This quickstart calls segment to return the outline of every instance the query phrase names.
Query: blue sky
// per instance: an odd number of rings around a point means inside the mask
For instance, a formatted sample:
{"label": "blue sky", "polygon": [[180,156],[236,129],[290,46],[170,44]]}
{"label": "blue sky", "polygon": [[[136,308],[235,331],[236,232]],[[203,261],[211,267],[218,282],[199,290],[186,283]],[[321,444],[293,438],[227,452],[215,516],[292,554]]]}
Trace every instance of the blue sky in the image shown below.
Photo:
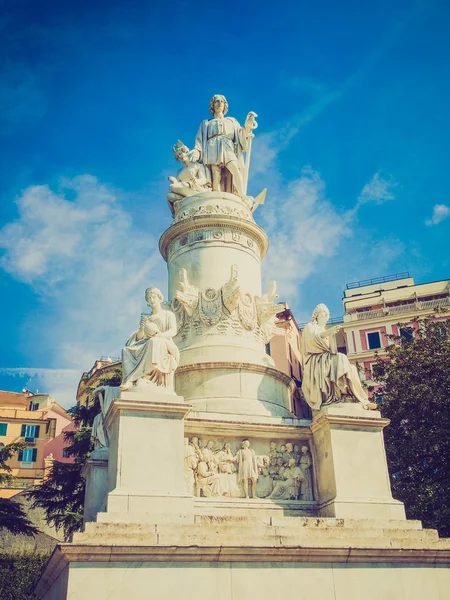
{"label": "blue sky", "polygon": [[157,250],[158,237],[171,222],[165,199],[167,176],[177,170],[170,149],[178,138],[192,145],[199,122],[208,116],[208,101],[215,92],[227,95],[231,115],[242,122],[250,109],[260,115],[250,175],[250,192],[268,188],[266,203],[254,216],[269,233],[271,245],[263,270],[265,280],[277,278],[280,300],[288,301],[298,321],[305,321],[318,301],[328,303],[333,317],[342,314],[341,295],[347,282],[409,270],[418,283],[450,277],[448,246],[450,219],[448,173],[450,126],[450,5],[442,0],[357,2],[246,2],[242,3],[103,1],[34,2],[16,0],[2,3],[0,86],[0,296],[2,320],[0,387],[19,391],[24,385],[50,393],[67,406],[73,403],[78,377],[101,355],[117,356],[144,305],[143,290],[151,283],[167,288],[165,264]]}

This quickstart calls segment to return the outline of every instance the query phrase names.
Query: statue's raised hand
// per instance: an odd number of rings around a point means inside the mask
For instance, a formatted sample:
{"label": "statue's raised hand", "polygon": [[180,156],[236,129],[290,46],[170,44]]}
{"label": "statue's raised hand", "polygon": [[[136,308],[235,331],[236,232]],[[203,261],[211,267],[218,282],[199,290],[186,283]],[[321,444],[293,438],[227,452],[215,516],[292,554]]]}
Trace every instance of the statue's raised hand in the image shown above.
{"label": "statue's raised hand", "polygon": [[254,111],[250,111],[247,116],[246,118],[245,125],[244,125],[246,130],[251,131],[257,128],[258,126],[257,122],[256,121],[256,117],[258,116]]}

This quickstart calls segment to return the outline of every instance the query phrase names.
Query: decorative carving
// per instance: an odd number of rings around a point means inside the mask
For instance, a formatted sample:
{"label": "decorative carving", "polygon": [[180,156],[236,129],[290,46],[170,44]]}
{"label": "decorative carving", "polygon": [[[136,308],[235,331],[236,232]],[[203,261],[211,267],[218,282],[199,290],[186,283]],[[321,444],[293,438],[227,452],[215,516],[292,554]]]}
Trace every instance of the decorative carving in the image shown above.
{"label": "decorative carving", "polygon": [[224,205],[215,204],[213,205],[204,205],[193,207],[187,210],[176,213],[174,221],[176,223],[190,218],[199,216],[220,215],[232,216],[248,220],[253,220],[250,209],[249,210],[244,207],[240,208]]}
{"label": "decorative carving", "polygon": [[262,343],[267,343],[276,334],[284,335],[284,331],[277,327],[275,316],[284,306],[273,303],[277,297],[275,281],[270,282],[269,291],[260,297],[255,297],[248,292],[243,291],[239,281],[237,265],[232,265],[229,280],[218,290],[211,287],[202,292],[189,283],[185,268],[180,270],[180,280],[173,303],[181,338],[185,340],[189,334],[188,325],[191,321],[194,334],[203,335],[203,326],[210,327],[217,326],[217,333],[224,335],[231,331],[240,336],[246,331],[252,332],[255,340]]}
{"label": "decorative carving", "polygon": [[205,325],[210,326],[216,325],[220,320],[223,314],[221,294],[220,291],[213,288],[207,288],[205,291],[200,293],[199,298],[198,313],[201,320]]}
{"label": "decorative carving", "polygon": [[238,283],[238,270],[236,265],[232,265],[231,270],[230,279],[226,282],[222,288],[222,296],[224,305],[228,310],[231,314],[237,307],[239,302],[240,292],[240,287]]}
{"label": "decorative carving", "polygon": [[228,497],[232,498],[243,497],[271,498],[281,500],[292,500],[313,501],[312,470],[311,456],[307,446],[302,446],[301,452],[299,445],[292,442],[271,442],[266,454],[259,454],[252,448],[249,440],[220,442],[215,440],[201,441],[194,435],[189,442],[185,439],[185,471],[186,491],[200,497]]}
{"label": "decorative carving", "polygon": [[198,288],[190,284],[188,280],[186,269],[180,269],[179,278],[180,276],[177,292],[176,290],[174,301],[174,310],[177,317],[178,327],[182,327],[186,321],[185,316],[192,317],[198,305]]}

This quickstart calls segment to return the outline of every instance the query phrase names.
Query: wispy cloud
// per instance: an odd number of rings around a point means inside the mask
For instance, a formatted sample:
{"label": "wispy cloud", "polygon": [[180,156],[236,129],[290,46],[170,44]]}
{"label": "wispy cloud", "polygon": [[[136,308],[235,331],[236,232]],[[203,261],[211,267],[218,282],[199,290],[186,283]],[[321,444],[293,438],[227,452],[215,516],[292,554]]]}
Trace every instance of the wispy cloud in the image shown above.
{"label": "wispy cloud", "polygon": [[387,201],[393,200],[395,197],[393,190],[398,184],[392,177],[386,178],[382,177],[378,171],[373,176],[369,182],[365,184],[358,198],[358,204],[365,204],[371,202],[378,204],[381,204]]}
{"label": "wispy cloud", "polygon": [[[76,392],[79,380],[82,372],[77,369],[45,369],[23,368],[0,368],[0,387],[3,389],[13,389],[26,388],[35,393],[46,393],[52,396],[65,408],[72,406],[76,403]],[[14,383],[11,379],[17,380]],[[16,384],[19,379],[19,385]]]}
{"label": "wispy cloud", "polygon": [[450,207],[444,204],[436,204],[433,208],[433,212],[431,218],[426,220],[425,223],[428,226],[432,226],[436,225],[440,223],[447,218],[450,214]]}
{"label": "wispy cloud", "polygon": [[262,209],[262,219],[270,238],[270,249],[264,263],[264,272],[268,279],[276,279],[279,291],[284,297],[294,297],[298,292],[298,287],[313,271],[319,259],[333,256],[342,238],[350,233],[348,220],[345,214],[339,214],[338,210],[327,200],[325,193],[325,184],[319,173],[307,165],[301,169],[299,178],[284,185],[274,194],[270,194],[270,203]]}
{"label": "wispy cloud", "polygon": [[99,183],[95,177],[84,175],[71,180],[62,180],[59,189],[54,191],[47,186],[28,187],[17,201],[19,219],[7,225],[0,231],[0,247],[4,250],[0,265],[15,278],[32,286],[44,300],[38,320],[35,313],[31,314],[25,324],[29,334],[45,353],[49,366],[88,369],[97,357],[111,353],[117,355],[140,313],[145,287],[152,281],[158,285],[163,278],[163,263],[157,252],[157,240],[137,229],[128,212],[124,209],[113,190]]}

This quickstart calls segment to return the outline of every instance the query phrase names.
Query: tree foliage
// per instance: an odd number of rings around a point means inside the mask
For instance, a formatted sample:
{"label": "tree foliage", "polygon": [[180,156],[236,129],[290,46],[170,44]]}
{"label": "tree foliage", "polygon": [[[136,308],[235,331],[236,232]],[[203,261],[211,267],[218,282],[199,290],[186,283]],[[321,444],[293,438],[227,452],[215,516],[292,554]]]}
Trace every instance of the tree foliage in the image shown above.
{"label": "tree foliage", "polygon": [[[95,388],[88,388],[88,393],[86,405],[78,404],[69,409],[68,413],[72,416],[76,429],[65,433],[65,439],[68,443],[67,450],[69,456],[73,456],[75,462],[71,463],[54,462],[48,476],[42,484],[27,492],[28,497],[32,500],[32,508],[40,507],[44,509],[47,523],[63,530],[65,540],[70,541],[74,533],[82,529],[85,488],[85,481],[80,474],[93,447],[91,439],[92,426],[94,418],[100,411],[100,406],[97,400],[94,401],[92,395]],[[100,380],[98,385],[119,385],[121,380],[119,372]]]}
{"label": "tree foliage", "polygon": [[[21,504],[12,499],[0,498],[0,530],[5,529],[15,535],[23,534],[29,536],[35,535],[39,531],[28,518]],[[11,484],[14,478],[11,471],[11,467],[6,462],[24,448],[24,444],[20,442],[12,443],[0,448],[0,485],[6,485]]]}
{"label": "tree foliage", "polygon": [[38,600],[33,590],[39,580],[49,556],[48,554],[30,553],[2,553],[0,555],[0,598],[3,600]]}
{"label": "tree foliage", "polygon": [[425,526],[438,529],[441,536],[450,536],[450,321],[438,314],[434,318],[418,319],[412,322],[416,333],[412,336],[391,336],[391,343],[386,350],[387,357],[378,356],[373,370],[375,379],[383,384],[381,408],[383,415],[391,420],[390,426],[385,429],[386,451],[391,474],[391,481],[394,497],[404,502],[409,518],[422,520]]}

